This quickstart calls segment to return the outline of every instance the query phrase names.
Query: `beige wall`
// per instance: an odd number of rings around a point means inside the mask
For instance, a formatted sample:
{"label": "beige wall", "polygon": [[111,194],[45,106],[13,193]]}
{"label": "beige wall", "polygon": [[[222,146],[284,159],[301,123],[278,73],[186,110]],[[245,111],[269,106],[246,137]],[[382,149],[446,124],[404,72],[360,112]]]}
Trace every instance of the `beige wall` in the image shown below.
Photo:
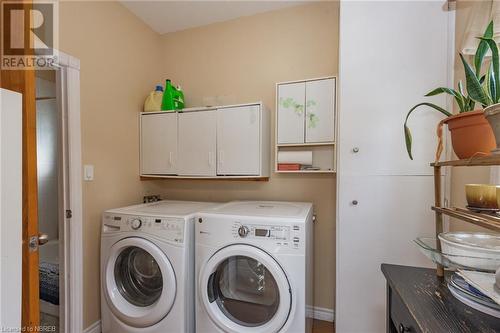
{"label": "beige wall", "polygon": [[[490,167],[468,167],[466,168],[451,168],[451,202],[452,206],[462,207],[466,206],[465,189],[465,184],[472,183],[490,183]],[[467,21],[472,3],[471,1],[463,1],[457,1],[456,19],[455,40],[455,61],[454,70],[455,88],[460,79],[465,83],[463,66],[458,55],[461,50],[464,36],[467,26]],[[450,230],[485,230],[485,229],[454,219],[450,226]],[[458,112],[456,104],[455,106],[455,112]]]}
{"label": "beige wall", "polygon": [[221,201],[237,199],[256,199],[310,201],[314,203],[318,219],[316,223],[315,266],[316,306],[333,308],[335,265],[335,177],[331,175],[272,175],[270,182],[196,181],[139,181],[138,140],[138,113],[148,92],[154,88],[154,84],[168,77],[182,86],[186,93],[188,105],[200,105],[205,96],[221,96],[228,102],[263,101],[274,112],[275,83],[281,81],[335,75],[338,67],[338,6],[335,2],[296,7],[161,36],[154,32],[117,2],[60,2],[60,50],[81,59],[81,104],[83,147],[83,163],[95,165],[95,181],[83,183],[84,207],[84,328],[100,319],[99,261],[100,215],[106,209],[139,202],[143,194],[162,193],[166,198]]}
{"label": "beige wall", "polygon": [[[202,105],[204,97],[220,97],[229,103],[242,103],[262,100],[271,110],[274,128],[275,94],[275,82],[334,75],[338,72],[338,22],[339,14],[338,3],[329,2],[295,7],[168,34],[162,38],[163,60],[166,70],[163,76],[182,86],[185,92],[188,106]],[[222,201],[242,199],[309,201],[314,203],[317,219],[315,230],[315,306],[334,309],[335,269],[335,175],[282,175],[272,174],[269,182],[197,181],[173,180],[159,181],[158,189],[166,198]]]}
{"label": "beige wall", "polygon": [[138,113],[141,109],[144,98],[161,76],[158,70],[161,59],[160,37],[140,21],[120,4],[108,2],[60,2],[60,47],[64,52],[81,59],[81,107],[83,163],[95,165],[95,181],[83,183],[84,225],[83,229],[84,265],[83,269],[84,299],[84,328],[100,319],[99,265],[100,215],[106,209],[118,207],[139,202],[149,183],[139,181],[138,140]]}

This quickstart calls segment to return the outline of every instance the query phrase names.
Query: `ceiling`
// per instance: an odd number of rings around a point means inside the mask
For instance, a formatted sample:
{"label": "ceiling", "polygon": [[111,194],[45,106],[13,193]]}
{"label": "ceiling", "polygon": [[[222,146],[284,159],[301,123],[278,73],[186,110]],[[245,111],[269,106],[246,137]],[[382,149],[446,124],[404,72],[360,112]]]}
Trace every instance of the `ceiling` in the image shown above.
{"label": "ceiling", "polygon": [[121,3],[155,31],[161,34],[207,25],[212,23],[225,21],[237,18],[298,5],[304,4],[310,1],[287,0],[275,1],[198,1],[130,1],[122,0]]}

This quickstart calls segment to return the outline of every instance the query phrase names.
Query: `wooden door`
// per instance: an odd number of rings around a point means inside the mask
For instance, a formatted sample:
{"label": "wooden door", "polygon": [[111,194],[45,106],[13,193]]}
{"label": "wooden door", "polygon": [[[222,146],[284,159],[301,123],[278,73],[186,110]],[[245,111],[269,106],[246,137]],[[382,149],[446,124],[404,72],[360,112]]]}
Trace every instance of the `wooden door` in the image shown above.
{"label": "wooden door", "polygon": [[306,82],[306,86],[305,119],[305,142],[309,143],[330,142],[334,141],[335,128],[334,124],[335,106],[335,79],[316,80]]}
{"label": "wooden door", "polygon": [[[26,70],[0,70],[0,87],[22,93],[22,135],[23,139],[22,150],[22,211],[22,248],[23,252],[22,267],[22,325],[27,331],[34,330],[39,324],[39,256],[37,247],[30,252],[29,241],[38,241],[38,216],[37,172],[36,127],[35,88],[35,70],[28,69]],[[24,30],[29,29],[30,21],[26,15]],[[31,8],[31,1],[24,1],[25,8]],[[8,31],[3,33],[12,33],[23,34],[23,31],[12,32]],[[30,44],[26,43],[26,48]]]}
{"label": "wooden door", "polygon": [[220,109],[217,111],[217,175],[259,175],[260,171],[260,106],[256,105],[246,106]]}
{"label": "wooden door", "polygon": [[305,82],[299,82],[295,83],[280,84],[278,87],[277,123],[277,144],[293,144],[304,143],[304,122]]}
{"label": "wooden door", "polygon": [[178,114],[178,149],[179,163],[178,174],[185,176],[216,176],[216,110],[208,110],[210,111],[186,112]]}
{"label": "wooden door", "polygon": [[177,113],[164,113],[160,114],[149,114],[141,115],[141,175],[147,175],[176,174],[177,146]]}

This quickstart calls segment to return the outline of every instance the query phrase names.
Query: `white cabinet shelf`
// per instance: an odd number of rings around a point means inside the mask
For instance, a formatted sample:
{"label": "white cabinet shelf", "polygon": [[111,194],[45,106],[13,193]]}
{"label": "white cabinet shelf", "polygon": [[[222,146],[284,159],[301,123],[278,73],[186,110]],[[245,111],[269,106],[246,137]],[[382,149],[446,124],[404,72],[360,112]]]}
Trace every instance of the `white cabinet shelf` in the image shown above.
{"label": "white cabinet shelf", "polygon": [[[278,83],[276,87],[276,107],[275,164],[274,168],[276,173],[336,173],[336,120],[337,116],[336,103],[336,76],[315,79]],[[282,163],[289,164],[310,165],[321,170],[279,170]],[[306,156],[312,156],[312,160],[293,161],[283,157],[286,153],[290,157],[289,151],[298,152],[304,152]]]}
{"label": "white cabinet shelf", "polygon": [[299,143],[293,144],[295,143],[283,144],[278,144],[275,146],[280,147],[300,147],[319,146],[334,146],[335,144],[335,142],[322,142],[320,143]]}
{"label": "white cabinet shelf", "polygon": [[141,160],[141,179],[167,178],[172,179],[224,179],[247,180],[267,180],[269,176],[269,156],[270,152],[269,131],[269,111],[260,103],[251,103],[238,105],[196,108],[185,109],[180,112],[144,112],[140,114]]}

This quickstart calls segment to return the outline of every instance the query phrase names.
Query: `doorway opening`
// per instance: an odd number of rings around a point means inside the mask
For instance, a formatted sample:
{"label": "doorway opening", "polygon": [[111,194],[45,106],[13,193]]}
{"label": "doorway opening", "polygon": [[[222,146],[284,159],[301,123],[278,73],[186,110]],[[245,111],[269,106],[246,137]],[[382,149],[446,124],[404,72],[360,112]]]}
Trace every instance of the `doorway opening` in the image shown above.
{"label": "doorway opening", "polygon": [[64,197],[65,185],[63,166],[68,164],[63,161],[66,155],[63,151],[63,139],[62,135],[64,123],[60,103],[61,94],[57,92],[58,82],[60,73],[56,70],[36,71],[36,112],[37,162],[38,204],[38,218],[40,238],[39,258],[40,322],[41,326],[54,328],[56,332],[63,332],[60,327],[64,327],[64,303],[61,296],[65,280],[64,260],[65,256],[64,243],[65,239],[64,230]]}

